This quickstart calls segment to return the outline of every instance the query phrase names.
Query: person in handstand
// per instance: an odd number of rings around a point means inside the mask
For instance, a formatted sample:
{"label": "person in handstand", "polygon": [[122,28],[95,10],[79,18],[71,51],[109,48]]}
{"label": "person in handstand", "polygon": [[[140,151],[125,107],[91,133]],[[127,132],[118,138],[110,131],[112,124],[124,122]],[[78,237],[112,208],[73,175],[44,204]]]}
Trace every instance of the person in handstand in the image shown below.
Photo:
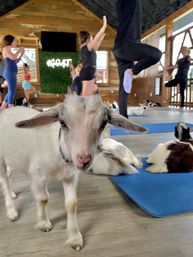
{"label": "person in handstand", "polygon": [[116,4],[117,16],[119,23],[115,40],[114,45],[113,52],[118,66],[119,82],[119,111],[124,117],[128,118],[127,112],[128,96],[131,91],[132,85],[133,76],[138,74],[143,70],[157,63],[161,58],[161,51],[155,47],[146,44],[142,44],[140,39],[141,37],[141,17],[142,11],[141,0],[117,0]]}

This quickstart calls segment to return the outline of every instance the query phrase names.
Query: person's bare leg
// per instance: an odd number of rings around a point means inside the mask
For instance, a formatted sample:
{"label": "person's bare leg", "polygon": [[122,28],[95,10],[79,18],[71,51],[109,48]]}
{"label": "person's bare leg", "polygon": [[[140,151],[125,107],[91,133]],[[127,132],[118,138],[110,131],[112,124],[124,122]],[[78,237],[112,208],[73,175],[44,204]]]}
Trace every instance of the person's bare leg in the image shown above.
{"label": "person's bare leg", "polygon": [[2,104],[2,93],[0,93],[0,104]]}
{"label": "person's bare leg", "polygon": [[82,91],[81,95],[84,96],[86,96],[87,86],[87,81],[82,81]]}
{"label": "person's bare leg", "polygon": [[2,110],[6,109],[8,105],[7,102],[3,101],[2,106],[1,104],[0,110]]}
{"label": "person's bare leg", "polygon": [[29,103],[29,99],[30,91],[27,89],[24,90],[25,98],[26,98],[28,103]]}
{"label": "person's bare leg", "polygon": [[87,81],[82,81],[82,96],[90,96],[94,94],[94,78],[93,80]]}
{"label": "person's bare leg", "polygon": [[8,108],[14,107],[14,104],[8,104]]}

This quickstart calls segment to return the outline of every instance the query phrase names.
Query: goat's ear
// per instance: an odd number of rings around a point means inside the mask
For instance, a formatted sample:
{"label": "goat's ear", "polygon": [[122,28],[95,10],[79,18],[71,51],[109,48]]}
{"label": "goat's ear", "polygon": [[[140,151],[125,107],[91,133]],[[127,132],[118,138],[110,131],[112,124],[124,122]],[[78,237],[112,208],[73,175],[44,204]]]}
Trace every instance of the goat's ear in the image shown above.
{"label": "goat's ear", "polygon": [[129,122],[130,121],[123,116],[108,108],[107,107],[108,111],[108,123],[109,123],[117,127],[121,127],[128,130],[133,131],[142,132],[146,132],[148,131],[145,127]]}
{"label": "goat's ear", "polygon": [[58,105],[49,109],[44,112],[41,113],[30,119],[17,122],[15,125],[16,127],[21,128],[32,128],[34,127],[46,125],[54,122],[58,121],[59,115],[61,111],[60,111],[62,107],[63,104],[58,104]]}

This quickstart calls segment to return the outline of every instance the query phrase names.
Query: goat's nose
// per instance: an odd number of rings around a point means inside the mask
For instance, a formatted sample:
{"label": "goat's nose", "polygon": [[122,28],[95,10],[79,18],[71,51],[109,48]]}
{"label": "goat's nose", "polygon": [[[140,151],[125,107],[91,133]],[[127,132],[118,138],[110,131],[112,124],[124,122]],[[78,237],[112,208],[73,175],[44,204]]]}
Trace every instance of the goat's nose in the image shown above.
{"label": "goat's nose", "polygon": [[85,164],[89,163],[91,159],[91,155],[78,154],[77,157],[77,159],[80,163]]}

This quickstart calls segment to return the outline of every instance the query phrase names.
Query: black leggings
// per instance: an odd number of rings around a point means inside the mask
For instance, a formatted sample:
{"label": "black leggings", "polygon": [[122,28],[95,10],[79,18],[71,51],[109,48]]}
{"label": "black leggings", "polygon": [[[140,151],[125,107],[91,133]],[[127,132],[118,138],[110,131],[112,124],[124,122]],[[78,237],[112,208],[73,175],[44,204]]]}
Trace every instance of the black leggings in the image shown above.
{"label": "black leggings", "polygon": [[119,111],[123,116],[127,117],[127,104],[128,94],[124,92],[123,87],[123,81],[124,73],[126,69],[132,69],[134,75],[136,75],[142,71],[143,70],[155,64],[161,59],[161,55],[162,55],[161,51],[155,47],[146,44],[131,42],[126,42],[120,47],[113,50],[115,58],[117,62],[118,67],[119,79],[120,83],[119,88]]}
{"label": "black leggings", "polygon": [[167,87],[174,87],[178,85],[179,83],[180,91],[180,107],[184,107],[184,102],[185,98],[184,94],[187,83],[187,79],[179,79],[175,78],[175,79],[169,81],[164,85]]}
{"label": "black leggings", "polygon": [[[162,55],[161,51],[155,47],[145,44],[132,42],[128,42],[124,44],[123,45],[123,46],[118,48],[113,51],[119,67],[122,68],[122,72],[124,75],[124,71],[129,68],[132,68],[133,74],[136,75],[142,71],[143,70],[155,64],[161,59],[161,55]],[[135,60],[136,61],[138,62],[134,64]]]}

